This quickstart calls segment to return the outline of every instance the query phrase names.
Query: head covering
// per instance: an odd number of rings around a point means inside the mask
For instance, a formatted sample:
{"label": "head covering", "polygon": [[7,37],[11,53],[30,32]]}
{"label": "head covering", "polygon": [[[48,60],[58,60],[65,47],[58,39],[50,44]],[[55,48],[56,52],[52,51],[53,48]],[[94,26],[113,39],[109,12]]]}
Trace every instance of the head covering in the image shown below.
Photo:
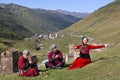
{"label": "head covering", "polygon": [[84,44],[83,41],[84,38],[86,38],[88,42],[90,40],[85,36],[83,36],[82,39],[82,44]]}
{"label": "head covering", "polygon": [[23,55],[29,55],[30,54],[29,50],[24,50],[23,53]]}
{"label": "head covering", "polygon": [[56,44],[53,44],[49,47],[52,49],[57,48]]}
{"label": "head covering", "polygon": [[87,45],[88,44],[84,44],[83,39],[86,38],[88,42],[88,38],[84,36],[83,38],[82,36],[82,44],[80,50],[81,53],[85,53],[85,49]]}

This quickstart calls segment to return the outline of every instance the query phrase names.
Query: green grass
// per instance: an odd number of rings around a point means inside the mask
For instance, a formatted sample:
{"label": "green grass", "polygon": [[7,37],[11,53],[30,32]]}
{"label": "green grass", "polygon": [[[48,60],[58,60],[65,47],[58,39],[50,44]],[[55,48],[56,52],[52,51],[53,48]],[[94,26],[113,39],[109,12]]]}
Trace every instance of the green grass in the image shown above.
{"label": "green grass", "polygon": [[[2,74],[0,76],[0,80],[120,80],[120,71],[119,73],[120,69],[120,55],[119,48],[113,48],[113,49],[99,53],[92,53],[91,55],[93,63],[90,64],[84,67],[79,69],[75,69],[70,71],[67,70],[68,66],[67,65],[69,64],[66,64],[66,67],[62,69],[55,69],[46,71],[46,73],[41,75],[39,75],[35,77],[19,77],[18,78],[17,73],[9,74],[6,75]],[[42,70],[45,70],[45,68],[42,68]]]}

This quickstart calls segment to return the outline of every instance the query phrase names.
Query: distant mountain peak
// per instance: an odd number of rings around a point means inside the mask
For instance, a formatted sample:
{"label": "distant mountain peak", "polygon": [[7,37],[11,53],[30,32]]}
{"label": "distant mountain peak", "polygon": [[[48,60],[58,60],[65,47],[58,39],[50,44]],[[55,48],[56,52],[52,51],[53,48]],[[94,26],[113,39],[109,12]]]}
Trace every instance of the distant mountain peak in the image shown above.
{"label": "distant mountain peak", "polygon": [[86,12],[72,12],[65,10],[57,9],[56,11],[60,12],[61,13],[68,14],[66,15],[71,15],[75,17],[82,18],[86,17],[86,16],[90,14]]}

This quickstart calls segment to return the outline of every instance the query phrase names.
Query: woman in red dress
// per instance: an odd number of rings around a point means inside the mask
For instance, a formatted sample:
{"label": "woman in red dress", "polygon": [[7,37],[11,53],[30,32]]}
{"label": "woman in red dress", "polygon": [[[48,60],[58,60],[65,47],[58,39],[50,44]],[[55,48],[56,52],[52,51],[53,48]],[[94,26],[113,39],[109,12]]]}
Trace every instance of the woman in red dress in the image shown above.
{"label": "woman in red dress", "polygon": [[28,60],[29,54],[30,54],[28,50],[24,50],[23,53],[23,55],[19,57],[18,64],[19,76],[32,76],[32,77],[37,75],[38,74],[37,67],[38,66],[33,66],[32,61],[30,61]]}
{"label": "woman in red dress", "polygon": [[76,68],[80,68],[87,65],[87,64],[91,63],[91,59],[89,53],[90,48],[91,49],[95,49],[102,48],[108,46],[106,44],[104,45],[95,46],[87,44],[89,40],[88,39],[87,37],[83,37],[82,40],[82,44],[80,45],[75,46],[72,48],[79,49],[80,55],[79,53],[80,57],[77,58],[68,69],[69,70],[75,69]]}

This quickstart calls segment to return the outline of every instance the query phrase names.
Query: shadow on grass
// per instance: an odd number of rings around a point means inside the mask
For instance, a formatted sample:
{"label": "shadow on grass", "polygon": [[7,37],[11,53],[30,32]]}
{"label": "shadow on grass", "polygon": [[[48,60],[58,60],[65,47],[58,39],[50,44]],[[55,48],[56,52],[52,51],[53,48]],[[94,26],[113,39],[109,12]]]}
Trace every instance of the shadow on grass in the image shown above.
{"label": "shadow on grass", "polygon": [[102,58],[92,61],[91,63],[93,63],[101,60],[105,60],[113,58],[118,58],[118,56],[114,56],[110,57]]}
{"label": "shadow on grass", "polygon": [[72,64],[65,64],[63,68],[67,68]]}

